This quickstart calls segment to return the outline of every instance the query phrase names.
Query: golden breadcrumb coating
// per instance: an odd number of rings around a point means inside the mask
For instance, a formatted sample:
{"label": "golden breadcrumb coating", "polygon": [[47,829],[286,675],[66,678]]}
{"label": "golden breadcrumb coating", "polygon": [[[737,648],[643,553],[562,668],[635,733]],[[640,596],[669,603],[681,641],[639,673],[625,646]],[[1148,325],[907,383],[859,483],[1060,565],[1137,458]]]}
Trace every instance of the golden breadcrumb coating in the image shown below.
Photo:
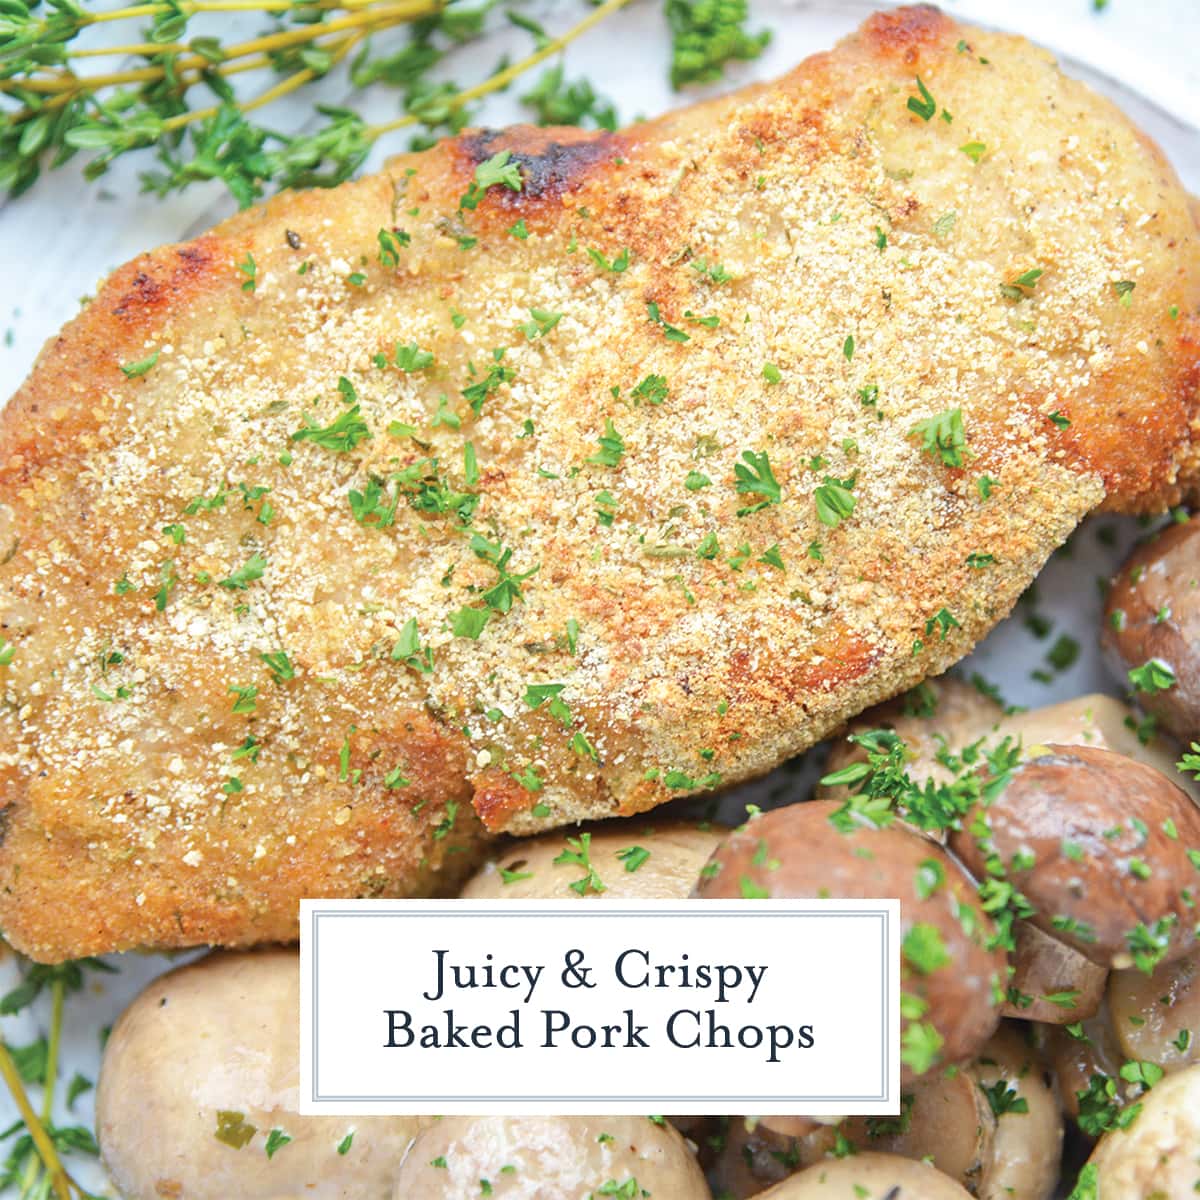
{"label": "golden breadcrumb coating", "polygon": [[1200,259],[1189,201],[1160,153],[1117,112],[1022,39],[965,28],[930,8],[889,11],[780,81],[613,134],[564,129],[469,132],[333,191],[285,194],[191,242],[157,249],[118,270],[45,352],[0,419],[0,789],[0,928],[21,951],[46,960],[142,945],[241,944],[294,937],[299,897],[417,894],[453,887],[470,866],[482,829],[517,831],[647,809],[681,792],[751,778],[804,749],[853,714],[951,665],[1006,613],[1052,551],[1093,507],[1154,511],[1183,495],[1193,469]]}

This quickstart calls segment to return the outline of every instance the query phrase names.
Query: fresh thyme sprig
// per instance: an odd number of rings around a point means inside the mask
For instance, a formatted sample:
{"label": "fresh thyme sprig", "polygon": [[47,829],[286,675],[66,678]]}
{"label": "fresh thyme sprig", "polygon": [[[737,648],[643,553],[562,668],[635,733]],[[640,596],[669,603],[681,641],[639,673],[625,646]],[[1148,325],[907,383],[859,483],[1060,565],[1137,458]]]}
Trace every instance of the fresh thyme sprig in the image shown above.
{"label": "fresh thyme sprig", "polygon": [[[335,185],[355,173],[377,139],[404,128],[420,127],[415,146],[464,127],[476,102],[510,84],[632,1],[604,0],[563,33],[553,37],[519,9],[521,0],[484,0],[470,7],[461,0],[160,0],[97,11],[78,0],[0,0],[0,187],[16,195],[30,186],[44,169],[58,167],[78,153],[89,155],[84,175],[93,180],[124,154],[153,151],[158,165],[141,176],[144,189],[163,196],[205,180],[221,180],[243,207],[274,187]],[[717,78],[728,61],[759,55],[769,35],[746,32],[747,0],[663,0],[672,37],[671,80],[676,87]],[[402,92],[402,116],[371,125],[352,108],[317,103],[315,128],[289,135],[253,119],[257,111],[320,80],[347,62],[351,87],[387,86]],[[482,35],[493,11],[533,37],[532,52],[466,88],[434,76],[451,50]],[[614,125],[615,111],[586,81],[565,80],[561,66],[552,66],[522,99],[541,121]],[[260,15],[273,23],[260,35],[227,44],[209,32],[215,19],[242,14]],[[81,34],[112,22],[138,22],[138,39],[111,46],[79,45]],[[269,80],[255,92],[240,86],[242,76]],[[91,64],[115,59],[116,69],[90,71]],[[397,44],[394,34],[403,26],[408,36]]]}
{"label": "fresh thyme sprig", "polygon": [[[0,1141],[14,1140],[6,1158],[0,1165],[0,1189],[16,1187],[21,1200],[98,1200],[72,1177],[62,1160],[68,1153],[98,1154],[92,1131],[80,1125],[57,1125],[54,1119],[65,1008],[67,996],[82,989],[86,971],[113,971],[112,967],[94,958],[52,966],[27,963],[21,984],[0,998],[0,1015],[9,1016],[28,1008],[48,989],[51,1007],[48,1036],[30,1046],[15,1048],[0,1035],[0,1074],[20,1115],[20,1120],[0,1134]],[[67,1092],[68,1109],[79,1093],[91,1086],[78,1075]],[[28,1082],[42,1086],[40,1110],[36,1110],[25,1087]]]}

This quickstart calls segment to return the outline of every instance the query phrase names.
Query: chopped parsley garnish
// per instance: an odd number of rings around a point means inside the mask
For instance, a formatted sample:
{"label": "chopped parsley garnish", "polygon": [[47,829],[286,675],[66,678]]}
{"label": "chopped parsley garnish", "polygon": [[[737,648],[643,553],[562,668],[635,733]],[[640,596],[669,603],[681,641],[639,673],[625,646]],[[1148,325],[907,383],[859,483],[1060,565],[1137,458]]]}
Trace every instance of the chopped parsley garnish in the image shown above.
{"label": "chopped parsley garnish", "polygon": [[774,567],[779,570],[786,570],[786,566],[782,557],[779,545],[776,543],[767,550],[758,558],[758,562]]}
{"label": "chopped parsley garnish", "polygon": [[927,122],[931,120],[937,111],[937,103],[921,79],[918,75],[915,80],[920,96],[908,96],[906,108]]}
{"label": "chopped parsley garnish", "polygon": [[411,618],[400,630],[399,636],[392,649],[391,656],[393,661],[402,662],[413,670],[423,674],[431,673],[434,668],[433,649],[428,646],[421,647],[417,618]]}
{"label": "chopped parsley garnish", "polygon": [[623,273],[629,266],[631,254],[628,248],[622,249],[618,255],[610,260],[601,252],[592,248],[587,248],[587,254],[594,264],[602,270],[614,273]]}
{"label": "chopped parsley garnish", "polygon": [[502,186],[514,192],[522,191],[523,182],[519,164],[513,162],[510,150],[503,150],[476,166],[473,182],[460,199],[459,204],[460,209],[475,210],[488,189],[494,186]]}
{"label": "chopped parsley garnish", "polygon": [[848,518],[853,514],[856,502],[851,490],[854,482],[853,478],[842,480],[825,475],[823,483],[816,488],[813,494],[819,521],[830,528],[836,528],[841,521]]}
{"label": "chopped parsley garnish", "polygon": [[710,263],[704,258],[698,258],[689,264],[693,270],[715,284],[722,284],[731,281],[733,276],[728,273],[723,265],[718,263]]}
{"label": "chopped parsley garnish", "polygon": [[1131,668],[1128,672],[1128,678],[1131,685],[1136,691],[1148,694],[1168,690],[1175,685],[1177,681],[1173,671],[1168,664],[1158,659],[1151,659],[1139,667]]}
{"label": "chopped parsley garnish", "polygon": [[256,290],[257,272],[257,265],[252,255],[248,252],[246,258],[237,268],[246,278],[241,285],[241,290],[248,293],[252,293]]}
{"label": "chopped parsley garnish", "polygon": [[498,582],[483,593],[484,602],[489,608],[501,613],[507,613],[514,602],[522,599],[521,584],[540,570],[540,565],[522,573],[514,574],[507,569],[512,556],[512,549],[491,541],[479,534],[473,534],[470,540],[471,549],[478,557],[494,566],[499,576]]}
{"label": "chopped parsley garnish", "polygon": [[653,405],[661,405],[668,396],[668,387],[666,377],[659,375],[649,374],[631,390],[630,395],[638,400],[644,400]]}
{"label": "chopped parsley garnish", "polygon": [[394,353],[394,364],[396,368],[405,373],[411,373],[427,369],[434,365],[435,359],[431,352],[420,349],[417,343],[413,341],[406,344],[396,343]]}
{"label": "chopped parsley garnish", "polygon": [[1029,1111],[1027,1099],[1018,1095],[1018,1091],[1003,1078],[990,1085],[980,1085],[988,1101],[993,1114],[998,1118],[1010,1113],[1023,1114]]}
{"label": "chopped parsley garnish", "polygon": [[625,450],[625,444],[622,437],[615,427],[611,419],[605,419],[605,431],[597,440],[600,448],[596,453],[586,458],[587,463],[610,468],[617,467]]}
{"label": "chopped parsley garnish", "polygon": [[1121,304],[1126,307],[1130,307],[1132,302],[1132,294],[1136,286],[1135,282],[1126,280],[1113,282],[1112,286]]}
{"label": "chopped parsley garnish", "polygon": [[503,365],[501,361],[505,352],[503,347],[493,351],[493,364],[484,378],[463,388],[461,394],[468,402],[476,416],[480,415],[487,397],[515,377],[515,372],[510,368]]}
{"label": "chopped parsley garnish", "polygon": [[555,865],[564,864],[578,865],[585,871],[584,876],[567,885],[580,896],[586,895],[589,891],[599,894],[607,890],[604,884],[597,874],[590,860],[590,833],[583,833],[577,838],[566,837],[567,848],[552,860]]}
{"label": "chopped parsley garnish", "polygon": [[780,383],[782,379],[782,375],[778,367],[769,361],[763,365],[762,374],[768,384],[776,384]]}
{"label": "chopped parsley garnish", "polygon": [[739,517],[746,516],[774,504],[780,504],[782,497],[782,489],[773,472],[766,452],[758,453],[748,450],[742,454],[743,462],[735,464],[735,487],[737,493],[763,496],[760,502],[741,508],[736,512]]}
{"label": "chopped parsley garnish", "polygon": [[276,1128],[269,1131],[265,1146],[265,1152],[269,1160],[283,1147],[293,1140],[291,1136],[281,1129]]}
{"label": "chopped parsley garnish", "polygon": [[1128,1128],[1138,1116],[1142,1107],[1139,1103],[1123,1109],[1116,1095],[1116,1081],[1108,1075],[1093,1074],[1087,1087],[1076,1092],[1078,1103],[1078,1123],[1083,1132],[1095,1138],[1111,1130]]}
{"label": "chopped parsley garnish", "polygon": [[331,424],[321,427],[307,414],[303,414],[304,427],[291,433],[291,442],[309,441],[333,453],[346,453],[352,451],[359,443],[372,437],[370,429],[361,416],[361,411],[353,387],[343,378],[339,383],[339,390],[351,398],[349,405]]}
{"label": "chopped parsley garnish", "polygon": [[955,408],[940,413],[918,423],[911,428],[908,436],[922,438],[922,449],[938,457],[945,466],[959,468],[963,467],[966,442],[961,409]]}
{"label": "chopped parsley garnish", "polygon": [[690,335],[668,322],[662,317],[658,304],[651,301],[646,304],[648,318],[650,322],[661,327],[667,340],[679,343],[685,343],[690,341]]}
{"label": "chopped parsley garnish", "polygon": [[160,355],[160,351],[156,350],[147,357],[137,362],[121,364],[120,368],[125,377],[130,379],[137,378],[146,374],[156,365]]}
{"label": "chopped parsley garnish", "polygon": [[970,141],[959,147],[960,151],[977,164],[987,152],[987,147],[985,143],[974,141]]}
{"label": "chopped parsley garnish", "polygon": [[901,1041],[901,1061],[909,1067],[915,1075],[923,1074],[932,1068],[939,1060],[944,1040],[931,1023],[911,1020],[904,1029]]}
{"label": "chopped parsley garnish", "polygon": [[244,564],[236,569],[227,577],[219,581],[219,586],[231,590],[247,590],[249,584],[262,578],[268,560],[262,555],[256,552]]}
{"label": "chopped parsley garnish", "polygon": [[386,268],[394,268],[399,265],[401,249],[411,244],[411,236],[403,230],[396,229],[390,230],[382,228],[376,233],[379,246],[378,258],[381,265]]}
{"label": "chopped parsley garnish", "polygon": [[932,617],[927,620],[924,628],[925,636],[929,637],[936,627],[940,632],[940,641],[945,641],[951,628],[962,628],[958,621],[948,609],[943,607]]}
{"label": "chopped parsley garnish", "polygon": [[747,0],[723,0],[719,3],[695,3],[691,0],[668,0],[666,11],[672,38],[671,83],[676,90],[692,83],[710,83],[721,78],[724,65],[731,60],[751,60],[757,58],[771,39],[768,30],[751,34],[743,27],[748,18]]}
{"label": "chopped parsley garnish", "polygon": [[902,945],[903,958],[913,970],[922,975],[929,975],[950,962],[950,956],[943,939],[937,927],[931,924],[918,922],[911,927],[904,937]]}
{"label": "chopped parsley garnish", "polygon": [[1000,285],[1001,292],[1008,300],[1020,301],[1036,288],[1039,279],[1044,274],[1044,270],[1040,268],[1031,268],[1009,282]]}
{"label": "chopped parsley garnish", "polygon": [[529,311],[532,319],[522,324],[520,328],[525,337],[531,341],[548,334],[559,322],[564,314],[532,307]]}
{"label": "chopped parsley garnish", "polygon": [[616,858],[622,862],[627,873],[634,873],[652,856],[650,851],[638,845],[634,845],[617,852]]}

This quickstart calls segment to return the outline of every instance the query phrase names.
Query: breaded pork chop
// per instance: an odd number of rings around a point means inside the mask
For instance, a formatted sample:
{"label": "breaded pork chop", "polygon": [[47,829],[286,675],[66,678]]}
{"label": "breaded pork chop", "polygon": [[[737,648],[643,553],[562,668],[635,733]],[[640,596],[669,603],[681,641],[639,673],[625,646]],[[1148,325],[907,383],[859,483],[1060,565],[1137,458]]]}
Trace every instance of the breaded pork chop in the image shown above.
{"label": "breaded pork chop", "polygon": [[891,11],[778,82],[614,134],[565,129],[470,132],[334,191],[283,195],[191,242],[155,250],[117,271],[45,352],[0,420],[1,928],[19,949],[45,960],[134,946],[237,945],[294,936],[300,896],[403,895],[453,887],[481,836],[647,809],[678,793],[749,778],[802,750],[849,716],[947,667],[1005,614],[1051,552],[1093,507],[1153,512],[1189,491],[1197,404],[1200,256],[1187,198],[1157,150],[1116,111],[1023,40],[961,27],[932,8]]}

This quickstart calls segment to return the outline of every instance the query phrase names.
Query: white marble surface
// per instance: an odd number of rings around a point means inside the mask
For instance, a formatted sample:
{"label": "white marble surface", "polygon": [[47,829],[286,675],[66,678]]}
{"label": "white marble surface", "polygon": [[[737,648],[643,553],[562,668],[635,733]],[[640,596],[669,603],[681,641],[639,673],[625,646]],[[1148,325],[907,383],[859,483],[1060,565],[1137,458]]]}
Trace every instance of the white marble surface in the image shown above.
{"label": "white marble surface", "polygon": [[[100,186],[84,184],[76,164],[41,180],[31,193],[0,206],[0,397],[18,386],[43,341],[77,310],[78,302],[108,270],[144,249],[197,232],[232,210],[232,203],[216,184],[163,202],[137,194],[137,162],[116,167]],[[1139,122],[1160,140],[1188,185],[1200,193],[1200,57],[1200,0],[1113,0],[1099,13],[1089,0],[945,0],[945,7],[957,16],[1024,33],[1056,50],[1069,70],[1110,91]],[[1102,546],[1095,521],[1081,531],[1067,553],[1056,556],[1039,582],[1038,608],[1055,622],[1055,634],[1040,643],[1028,635],[1017,616],[999,627],[966,664],[999,683],[1011,701],[1035,706],[1111,685],[1094,652],[1099,604],[1095,582],[1119,561],[1119,551]],[[568,73],[585,74],[616,103],[622,119],[651,114],[685,99],[672,95],[665,83],[666,33],[658,0],[642,0],[569,51]],[[874,6],[862,0],[756,0],[756,15],[777,32],[767,57],[731,72],[731,81],[771,76],[851,28]],[[64,1077],[78,1070],[95,1079],[100,1031],[143,982],[169,965],[163,958],[124,956],[117,976],[99,976],[68,1008]],[[1084,647],[1078,662],[1047,685],[1032,679],[1055,635],[1071,633]],[[798,798],[803,774],[788,768],[738,795],[737,803]],[[456,79],[476,78],[495,63],[499,46],[465,51],[451,66]],[[44,1027],[48,1014],[41,1006],[31,1015],[3,1021],[5,1037],[21,1044]],[[565,27],[582,8],[572,0],[535,4],[554,28]],[[521,115],[512,94],[493,98],[483,118],[496,125]],[[306,106],[300,102],[271,111],[282,129],[304,122]],[[393,111],[394,100],[382,93],[369,105],[373,120]],[[342,100],[345,87],[333,79],[322,84],[327,100]],[[376,148],[373,162],[405,146],[402,137]],[[0,1128],[14,1115],[6,1095],[0,1095]],[[72,1119],[90,1121],[89,1097],[84,1097]],[[13,975],[12,962],[0,965],[0,990]],[[1119,530],[1125,546],[1135,532],[1128,523]]]}

